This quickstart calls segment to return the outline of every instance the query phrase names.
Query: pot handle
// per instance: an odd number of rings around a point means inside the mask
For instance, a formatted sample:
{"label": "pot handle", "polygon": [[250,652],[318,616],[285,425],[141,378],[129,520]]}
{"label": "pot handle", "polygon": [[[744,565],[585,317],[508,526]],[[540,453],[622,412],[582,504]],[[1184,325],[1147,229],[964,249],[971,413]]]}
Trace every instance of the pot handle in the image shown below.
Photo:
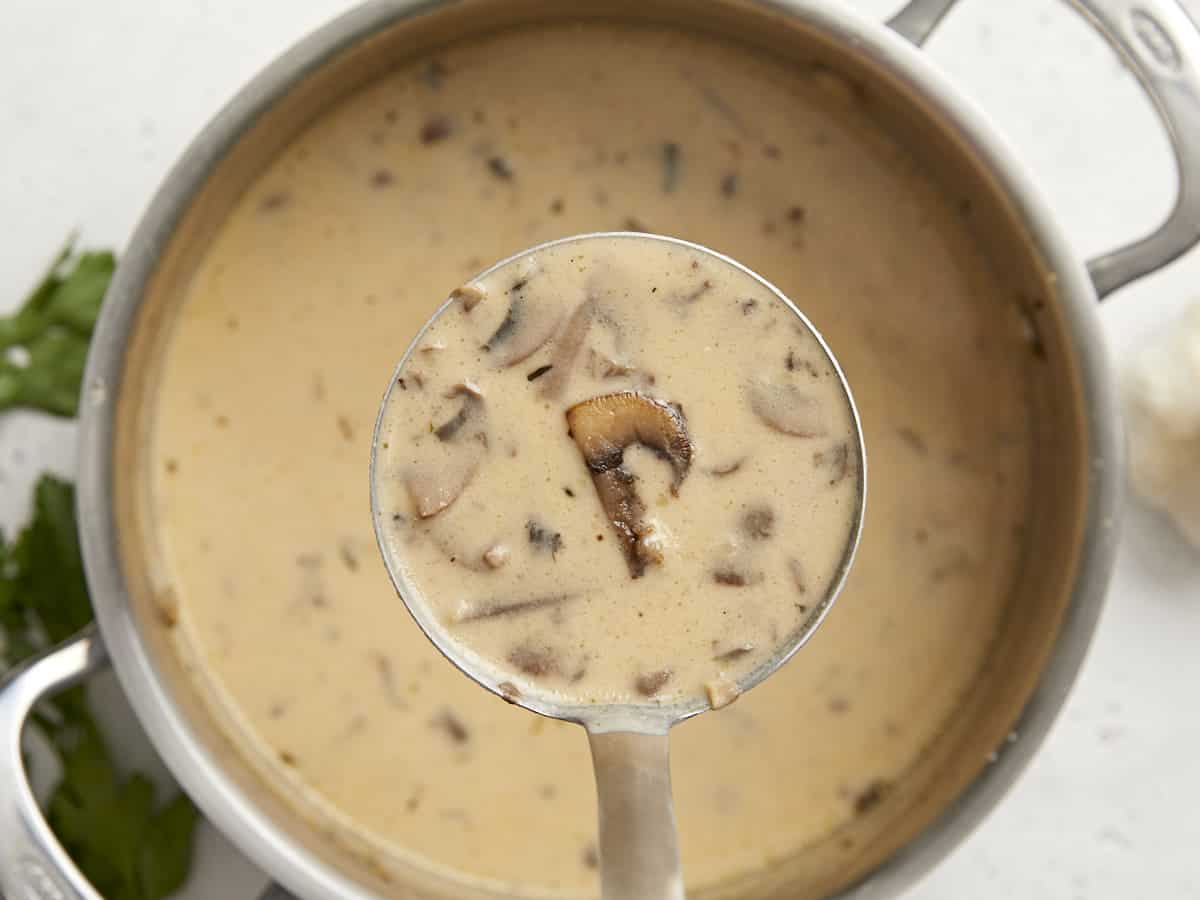
{"label": "pot handle", "polygon": [[94,625],[82,630],[77,636],[14,669],[0,683],[0,896],[33,900],[102,900],[53,835],[43,816],[29,784],[23,762],[21,739],[23,727],[36,703],[47,695],[71,686],[106,663],[107,654]]}
{"label": "pot handle", "polygon": [[[1175,206],[1165,221],[1151,234],[1089,261],[1088,270],[1100,299],[1171,262],[1200,242],[1200,31],[1175,0],[1069,0],[1118,53],[1137,78],[1154,105],[1168,133],[1176,160],[1179,184]],[[887,22],[900,36],[921,47],[957,0],[911,0]]]}

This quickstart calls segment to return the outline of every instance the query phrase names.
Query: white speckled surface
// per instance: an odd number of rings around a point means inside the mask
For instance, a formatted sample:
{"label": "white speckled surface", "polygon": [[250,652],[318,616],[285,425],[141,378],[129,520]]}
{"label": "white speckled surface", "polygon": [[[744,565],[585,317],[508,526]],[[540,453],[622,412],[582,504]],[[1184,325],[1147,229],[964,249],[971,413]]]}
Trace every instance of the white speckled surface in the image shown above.
{"label": "white speckled surface", "polygon": [[[1200,557],[1154,515],[1135,505],[1130,512],[1107,610],[1083,676],[1037,761],[998,811],[912,895],[927,900],[1008,898],[1200,898],[1200,703]],[[211,114],[250,76],[292,41],[350,5],[343,0],[159,3],[142,0],[82,4],[74,0],[7,0],[0,46],[0,309],[15,304],[72,228],[80,229],[87,244],[123,246],[146,201],[176,156]],[[997,121],[1049,198],[1079,253],[1088,256],[1150,229],[1171,207],[1175,179],[1165,138],[1134,81],[1100,39],[1062,4],[1051,0],[964,0],[931,43],[930,53]],[[0,521],[7,530],[24,517],[29,483],[43,467],[69,471],[74,454],[71,428],[30,415],[0,416]],[[1119,361],[1200,293],[1200,254],[1194,253],[1170,269],[1118,294],[1103,307],[1105,326]],[[198,869],[185,898],[252,897],[265,879],[209,828],[202,836]],[[123,759],[142,764],[152,756],[109,678],[98,687],[122,736]],[[897,0],[854,0],[853,5],[878,18],[896,9]],[[1200,0],[1186,0],[1194,15],[1200,14]]]}

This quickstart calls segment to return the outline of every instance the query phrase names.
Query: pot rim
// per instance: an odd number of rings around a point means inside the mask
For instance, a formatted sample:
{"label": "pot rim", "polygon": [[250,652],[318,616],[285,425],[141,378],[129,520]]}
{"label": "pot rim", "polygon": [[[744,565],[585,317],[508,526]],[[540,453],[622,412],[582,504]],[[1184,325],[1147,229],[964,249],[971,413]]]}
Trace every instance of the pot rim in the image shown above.
{"label": "pot rim", "polygon": [[[98,623],[122,688],[160,756],[205,813],[246,855],[298,895],[368,899],[374,894],[291,839],[253,804],[202,745],[160,681],[127,602],[113,509],[112,476],[116,410],[126,347],[146,287],[183,214],[220,160],[257,118],[309,74],[361,40],[401,20],[441,6],[440,0],[368,0],[297,42],[261,71],[204,127],[166,177],[140,221],[114,277],[95,332],[86,368],[79,436],[78,522],[86,573]],[[1025,768],[1052,725],[1081,666],[1099,617],[1115,553],[1115,521],[1123,490],[1123,447],[1114,380],[1096,309],[1097,295],[1082,262],[1076,257],[1043,196],[986,115],[961,93],[925,54],[883,24],[826,0],[747,0],[798,18],[888,70],[960,134],[1013,204],[1049,270],[1057,276],[1058,300],[1066,327],[1074,337],[1087,428],[1086,445],[1090,462],[1085,523],[1076,578],[1055,648],[1013,731],[1020,737],[997,749],[996,758],[921,834],[841,896],[858,900],[898,895],[932,869],[987,816]]]}

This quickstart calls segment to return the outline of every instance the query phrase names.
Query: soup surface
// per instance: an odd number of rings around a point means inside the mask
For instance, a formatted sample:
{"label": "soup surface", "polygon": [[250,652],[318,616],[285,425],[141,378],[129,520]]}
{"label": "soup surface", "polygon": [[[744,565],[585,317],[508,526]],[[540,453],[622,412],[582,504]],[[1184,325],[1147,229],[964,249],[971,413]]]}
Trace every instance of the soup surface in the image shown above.
{"label": "soup surface", "polygon": [[[584,732],[510,707],[456,672],[423,636],[395,595],[375,545],[367,493],[368,444],[381,395],[399,356],[450,288],[494,261],[541,241],[592,230],[652,230],[695,241],[740,260],[777,285],[821,327],[854,388],[871,460],[871,498],[859,553],[844,594],[814,639],[781,671],[738,703],[681,725],[673,734],[673,771],[687,879],[693,888],[749,874],[821,841],[839,842],[838,830],[856,817],[884,814],[888,794],[937,737],[980,671],[1015,577],[1031,450],[1026,411],[1028,342],[985,253],[962,225],[967,205],[947,195],[838,78],[699,36],[614,24],[503,33],[408,64],[321,116],[262,173],[221,228],[185,297],[164,364],[155,418],[155,514],[179,606],[176,635],[199,665],[196,684],[228,720],[232,738],[249,759],[284,782],[298,811],[373,848],[461,878],[546,896],[595,894],[594,793]],[[764,343],[762,366],[784,366],[777,347]],[[779,497],[779,529],[794,527]]]}
{"label": "soup surface", "polygon": [[750,273],[702,249],[645,235],[572,239],[508,261],[461,289],[420,338],[391,386],[380,422],[373,487],[378,534],[407,595],[437,634],[509,696],[538,695],[560,704],[643,704],[684,701],[726,705],[738,695],[738,682],[792,641],[821,609],[851,546],[859,508],[859,444],[854,415],[835,366],[814,332],[777,294]]}

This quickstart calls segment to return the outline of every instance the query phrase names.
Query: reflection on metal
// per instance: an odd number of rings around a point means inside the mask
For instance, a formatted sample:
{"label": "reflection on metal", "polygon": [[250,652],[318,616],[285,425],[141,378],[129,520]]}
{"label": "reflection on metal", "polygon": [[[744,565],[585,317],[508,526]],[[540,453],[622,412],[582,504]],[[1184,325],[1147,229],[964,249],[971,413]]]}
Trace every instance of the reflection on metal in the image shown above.
{"label": "reflection on metal", "polygon": [[923,46],[945,16],[958,0],[911,0],[905,6],[887,21],[888,26],[916,46]]}
{"label": "reflection on metal", "polygon": [[33,900],[102,900],[58,842],[43,817],[28,780],[22,753],[22,731],[33,707],[39,700],[74,684],[106,662],[106,654],[94,627],[89,627],[76,637],[15,669],[0,684],[0,896]]}

